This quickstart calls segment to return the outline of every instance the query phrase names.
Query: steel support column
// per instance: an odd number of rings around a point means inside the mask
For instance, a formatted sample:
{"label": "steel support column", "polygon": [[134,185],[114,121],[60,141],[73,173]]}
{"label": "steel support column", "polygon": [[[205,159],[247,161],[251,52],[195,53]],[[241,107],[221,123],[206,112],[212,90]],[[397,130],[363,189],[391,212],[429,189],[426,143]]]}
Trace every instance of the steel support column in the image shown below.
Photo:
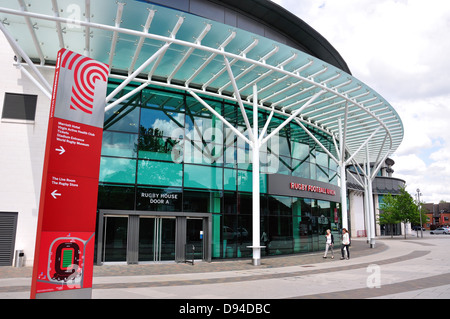
{"label": "steel support column", "polygon": [[341,119],[338,120],[340,152],[339,160],[340,174],[341,201],[342,228],[346,228],[348,231],[348,219],[347,196],[346,176],[345,145],[345,136],[347,116],[347,112],[348,108],[346,106],[344,129],[342,126]]}
{"label": "steel support column", "polygon": [[254,266],[259,266],[261,262],[261,250],[262,246],[260,246],[260,173],[259,165],[260,163],[259,153],[260,149],[260,142],[258,136],[258,116],[257,93],[256,84],[253,88],[253,131],[252,164],[252,247],[253,253],[252,262]]}
{"label": "steel support column", "polygon": [[341,196],[341,202],[342,222],[342,227],[347,229],[348,231],[348,218],[347,197],[346,176],[346,171],[344,162],[341,161],[340,168],[340,176]]}
{"label": "steel support column", "polygon": [[367,190],[366,190],[368,201],[368,227],[370,227],[369,236],[369,244],[371,248],[375,248],[375,229],[374,210],[373,197],[372,184],[371,171],[370,163],[369,150],[368,146],[366,147],[367,169]]}

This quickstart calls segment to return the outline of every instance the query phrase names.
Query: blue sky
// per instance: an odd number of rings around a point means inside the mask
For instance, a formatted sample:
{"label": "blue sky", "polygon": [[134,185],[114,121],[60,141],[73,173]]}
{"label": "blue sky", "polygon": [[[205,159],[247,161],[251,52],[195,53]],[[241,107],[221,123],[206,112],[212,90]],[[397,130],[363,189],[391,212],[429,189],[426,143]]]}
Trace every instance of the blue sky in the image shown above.
{"label": "blue sky", "polygon": [[446,0],[324,0],[275,0],[275,2],[295,14],[323,35],[340,53],[346,61],[353,75],[371,87],[389,101],[402,118],[405,134],[402,144],[392,157],[396,163],[394,167],[394,177],[400,178],[406,181],[408,191],[413,195],[420,187],[423,201],[436,203],[442,200],[450,201],[450,43],[448,36],[450,32],[450,1]]}

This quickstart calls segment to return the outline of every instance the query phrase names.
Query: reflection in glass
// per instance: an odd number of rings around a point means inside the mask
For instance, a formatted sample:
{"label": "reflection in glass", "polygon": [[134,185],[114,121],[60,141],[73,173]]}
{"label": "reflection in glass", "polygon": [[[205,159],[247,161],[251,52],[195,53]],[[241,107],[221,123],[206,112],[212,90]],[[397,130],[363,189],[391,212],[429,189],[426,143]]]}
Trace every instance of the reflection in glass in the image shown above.
{"label": "reflection in glass", "polygon": [[125,183],[134,184],[136,175],[136,160],[124,158],[102,157],[100,163],[100,168],[99,181],[102,182],[121,183]]}
{"label": "reflection in glass", "polygon": [[182,164],[180,164],[169,162],[163,162],[143,160],[138,160],[138,176],[137,183],[140,184],[150,185],[171,186],[182,186]]}
{"label": "reflection in glass", "polygon": [[131,99],[120,104],[105,112],[104,130],[123,131],[124,132],[137,133],[139,126],[139,116],[140,110],[138,106],[139,94],[137,94],[131,98]]}
{"label": "reflection in glass", "polygon": [[102,155],[108,156],[127,157],[136,157],[137,134],[133,134],[117,132],[105,131],[103,132],[102,147]]}
{"label": "reflection in glass", "polygon": [[174,138],[178,138],[180,135],[174,136],[174,132],[176,133],[181,128],[180,132],[182,132],[182,128],[184,127],[184,113],[178,113],[165,110],[158,110],[152,109],[142,108],[140,126],[141,134],[143,133],[148,135],[165,136]]}
{"label": "reflection in glass", "polygon": [[157,135],[148,134],[142,131],[146,130],[142,127],[140,127],[141,133],[139,136],[138,144],[139,154],[139,158],[145,159],[149,159],[171,161],[177,163],[181,163],[183,159],[183,153],[182,144],[180,140],[173,139],[169,137],[163,137],[161,132],[156,131]]}

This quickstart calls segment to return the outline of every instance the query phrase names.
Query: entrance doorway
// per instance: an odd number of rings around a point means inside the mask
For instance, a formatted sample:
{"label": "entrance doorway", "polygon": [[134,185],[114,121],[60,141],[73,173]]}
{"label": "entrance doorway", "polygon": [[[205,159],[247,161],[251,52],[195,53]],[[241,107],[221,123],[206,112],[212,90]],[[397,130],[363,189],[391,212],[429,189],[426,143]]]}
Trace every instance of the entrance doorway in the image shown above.
{"label": "entrance doorway", "polygon": [[125,262],[129,264],[135,264],[143,262],[155,262],[170,261],[183,262],[187,260],[211,260],[210,238],[208,235],[211,228],[210,214],[196,214],[196,216],[169,212],[119,211],[101,210],[99,213],[96,246],[96,263],[100,265],[105,262]]}
{"label": "entrance doorway", "polygon": [[187,218],[186,237],[186,251],[187,259],[203,260],[204,255],[204,249],[203,240],[204,236],[203,223],[203,219]]}
{"label": "entrance doorway", "polygon": [[139,262],[148,261],[160,261],[175,260],[175,240],[176,236],[175,218],[141,217],[139,220],[139,247],[138,260]]}
{"label": "entrance doorway", "polygon": [[128,225],[128,217],[124,216],[104,216],[103,223],[103,241],[102,260],[106,262],[119,262],[126,261],[127,255],[127,247]]}

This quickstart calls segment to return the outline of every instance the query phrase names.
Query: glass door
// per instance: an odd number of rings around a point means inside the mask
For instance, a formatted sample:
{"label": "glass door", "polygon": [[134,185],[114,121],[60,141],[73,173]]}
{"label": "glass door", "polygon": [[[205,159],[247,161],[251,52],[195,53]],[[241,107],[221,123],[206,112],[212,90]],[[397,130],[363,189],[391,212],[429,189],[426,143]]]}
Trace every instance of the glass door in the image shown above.
{"label": "glass door", "polygon": [[104,230],[103,261],[108,262],[121,262],[127,260],[127,247],[128,225],[128,217],[118,216],[104,216]]}
{"label": "glass door", "polygon": [[187,218],[186,241],[186,259],[190,259],[203,260],[203,219]]}
{"label": "glass door", "polygon": [[139,254],[138,261],[160,261],[175,260],[175,233],[176,227],[175,218],[145,217],[140,216],[139,225]]}

